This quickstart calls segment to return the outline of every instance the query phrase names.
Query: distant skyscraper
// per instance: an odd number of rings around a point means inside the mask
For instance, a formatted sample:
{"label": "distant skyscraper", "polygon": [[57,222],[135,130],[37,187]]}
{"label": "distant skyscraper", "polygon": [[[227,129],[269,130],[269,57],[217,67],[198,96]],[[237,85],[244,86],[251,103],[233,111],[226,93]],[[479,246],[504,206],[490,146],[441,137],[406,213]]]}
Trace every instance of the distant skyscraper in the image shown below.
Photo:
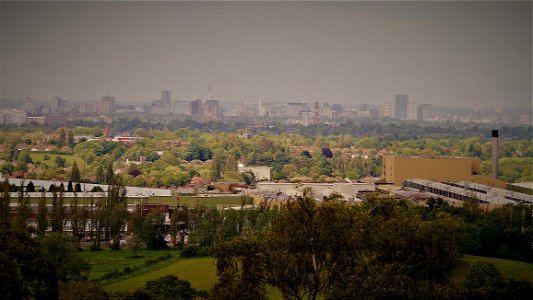
{"label": "distant skyscraper", "polygon": [[394,118],[402,120],[407,118],[407,111],[408,95],[396,95],[394,105]]}
{"label": "distant skyscraper", "polygon": [[393,118],[394,116],[394,103],[392,102],[386,102],[383,108],[383,117],[388,117]]}
{"label": "distant skyscraper", "polygon": [[116,108],[115,99],[113,96],[106,96],[102,98],[102,100],[95,103],[95,110],[97,113],[106,114],[114,113]]}
{"label": "distant skyscraper", "polygon": [[208,101],[211,100],[212,91],[212,87],[211,83],[209,83],[208,90],[208,99],[207,99]]}
{"label": "distant skyscraper", "polygon": [[202,115],[202,101],[201,99],[197,99],[191,102],[191,115],[193,116]]}
{"label": "distant skyscraper", "polygon": [[162,105],[163,105],[170,111],[172,101],[171,98],[171,91],[167,90],[163,90],[161,93],[161,95]]}
{"label": "distant skyscraper", "polygon": [[417,102],[408,101],[407,106],[407,112],[404,118],[406,120],[417,120],[418,116],[418,107],[416,103]]}
{"label": "distant skyscraper", "polygon": [[191,102],[189,101],[173,101],[172,110],[173,114],[182,115],[191,115]]}
{"label": "distant skyscraper", "polygon": [[431,107],[431,104],[420,104],[422,105],[418,105],[417,114],[417,120],[420,121],[426,121],[428,118],[428,111]]}
{"label": "distant skyscraper", "polygon": [[202,115],[204,116],[211,119],[219,119],[221,116],[221,112],[220,105],[218,100],[207,100],[204,107],[203,106]]}

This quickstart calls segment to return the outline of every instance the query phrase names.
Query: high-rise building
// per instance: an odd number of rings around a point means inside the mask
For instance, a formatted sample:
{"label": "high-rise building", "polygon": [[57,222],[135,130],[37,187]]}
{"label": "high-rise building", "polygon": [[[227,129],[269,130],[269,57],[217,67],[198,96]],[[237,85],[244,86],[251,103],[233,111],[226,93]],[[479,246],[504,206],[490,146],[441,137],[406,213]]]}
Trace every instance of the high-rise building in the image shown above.
{"label": "high-rise building", "polygon": [[220,107],[219,100],[207,100],[205,104],[205,108],[203,110],[202,115],[203,115],[208,118],[213,119],[219,119],[221,116],[221,111]]}
{"label": "high-rise building", "polygon": [[106,96],[102,98],[102,100],[95,103],[95,110],[97,113],[104,114],[110,114],[115,112],[116,107],[115,102],[115,98],[112,96]]}
{"label": "high-rise building", "polygon": [[191,115],[194,116],[202,115],[202,101],[201,99],[197,99],[192,101],[191,102]]}
{"label": "high-rise building", "polygon": [[174,114],[181,115],[191,115],[191,102],[189,101],[173,101],[172,109],[172,113]]}
{"label": "high-rise building", "polygon": [[390,102],[386,102],[383,108],[383,117],[388,117],[393,118],[394,116],[394,103]]}
{"label": "high-rise building", "polygon": [[407,113],[408,95],[396,95],[394,105],[394,118],[402,120],[407,118]]}
{"label": "high-rise building", "polygon": [[429,119],[429,109],[431,108],[431,104],[420,104],[422,105],[418,105],[417,114],[417,120],[420,121],[425,121]]}
{"label": "high-rise building", "polygon": [[69,104],[67,100],[62,99],[58,97],[55,97],[50,100],[50,113],[54,113],[56,114],[61,113],[68,112],[69,108]]}
{"label": "high-rise building", "polygon": [[161,95],[162,105],[163,105],[167,106],[170,111],[171,105],[171,91],[167,90],[163,90],[161,93]]}
{"label": "high-rise building", "polygon": [[406,115],[404,119],[407,120],[417,120],[418,116],[418,107],[416,103],[417,102],[408,101],[407,106],[407,110]]}

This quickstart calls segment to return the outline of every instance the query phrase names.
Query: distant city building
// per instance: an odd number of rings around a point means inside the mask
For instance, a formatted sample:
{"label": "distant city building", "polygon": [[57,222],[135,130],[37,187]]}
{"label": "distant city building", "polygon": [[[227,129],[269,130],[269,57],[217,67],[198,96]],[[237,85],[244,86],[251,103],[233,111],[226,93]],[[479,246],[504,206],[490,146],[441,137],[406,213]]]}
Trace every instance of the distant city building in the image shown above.
{"label": "distant city building", "polygon": [[0,108],[0,124],[2,125],[13,124],[19,124],[17,125],[23,124],[27,122],[27,113],[23,109],[9,108]]}
{"label": "distant city building", "polygon": [[521,114],[519,117],[519,122],[520,124],[531,125],[531,115],[527,114]]}
{"label": "distant city building", "polygon": [[167,90],[163,90],[161,93],[161,99],[162,105],[163,105],[167,106],[169,110],[170,110],[172,102],[171,97],[171,91]]}
{"label": "distant city building", "polygon": [[422,105],[418,105],[417,114],[417,120],[420,121],[425,121],[429,119],[429,110],[431,107],[431,105],[429,104],[420,104]]}
{"label": "distant city building", "polygon": [[202,112],[202,115],[207,118],[212,119],[220,119],[221,115],[221,110],[219,102],[219,100],[207,100],[205,104],[205,107]]}
{"label": "distant city building", "polygon": [[307,108],[307,103],[299,102],[288,102],[287,105],[288,108],[287,113],[289,117],[294,117],[298,116],[302,112],[309,111],[308,106]]}
{"label": "distant city building", "polygon": [[69,102],[66,100],[62,99],[58,97],[55,97],[50,100],[50,108],[49,113],[55,114],[64,113],[69,111]]}
{"label": "distant city building", "polygon": [[191,102],[191,115],[193,116],[197,116],[202,115],[202,109],[203,109],[202,105],[202,101],[201,99],[197,99]]}
{"label": "distant city building", "polygon": [[416,103],[417,102],[408,101],[407,106],[407,111],[404,119],[407,120],[417,120],[418,118],[418,107]]}
{"label": "distant city building", "polygon": [[115,98],[112,96],[106,96],[102,98],[102,100],[95,103],[95,112],[101,114],[111,114],[115,112],[116,105],[115,102]]}
{"label": "distant city building", "polygon": [[191,102],[189,101],[174,101],[172,107],[172,113],[178,115],[191,115]]}
{"label": "distant city building", "polygon": [[386,102],[383,109],[383,117],[395,118],[394,117],[394,103],[390,102]]}
{"label": "distant city building", "polygon": [[95,103],[84,103],[80,105],[80,113],[92,113],[96,112],[96,107]]}
{"label": "distant city building", "polygon": [[408,95],[396,95],[394,103],[394,118],[401,120],[406,119],[407,115]]}

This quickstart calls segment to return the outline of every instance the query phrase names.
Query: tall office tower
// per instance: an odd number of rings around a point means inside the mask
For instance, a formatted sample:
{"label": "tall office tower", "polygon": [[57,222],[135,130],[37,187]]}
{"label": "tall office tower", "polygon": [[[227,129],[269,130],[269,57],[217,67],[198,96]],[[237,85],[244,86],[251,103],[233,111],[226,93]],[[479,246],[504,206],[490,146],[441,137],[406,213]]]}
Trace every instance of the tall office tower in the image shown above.
{"label": "tall office tower", "polygon": [[383,108],[383,117],[388,117],[393,118],[394,116],[394,103],[390,102],[386,102]]}
{"label": "tall office tower", "polygon": [[319,103],[317,102],[315,102],[314,109],[314,118],[313,123],[315,124],[319,124],[320,120]]}
{"label": "tall office tower", "polygon": [[429,116],[428,117],[429,111],[430,107],[431,109],[431,104],[420,104],[422,105],[418,105],[417,112],[417,120],[420,121],[424,121],[428,120]]}
{"label": "tall office tower", "polygon": [[102,107],[103,107],[105,112],[102,113],[114,113],[116,109],[116,107],[115,98],[112,96],[106,96],[102,98]]}
{"label": "tall office tower", "polygon": [[161,93],[161,99],[164,105],[170,105],[171,101],[171,91],[167,90],[163,90]]}
{"label": "tall office tower", "polygon": [[221,111],[220,107],[219,100],[207,100],[203,109],[202,114],[206,117],[210,119],[219,119],[221,116]]}
{"label": "tall office tower", "polygon": [[407,111],[406,115],[404,119],[407,120],[417,120],[418,114],[418,107],[416,103],[417,102],[408,101],[407,106]]}
{"label": "tall office tower", "polygon": [[212,91],[212,87],[211,83],[209,83],[208,90],[208,99],[207,99],[208,101],[211,100]]}
{"label": "tall office tower", "polygon": [[62,100],[58,97],[53,97],[50,101],[50,113],[56,113],[60,111],[61,105]]}
{"label": "tall office tower", "polygon": [[181,115],[191,115],[191,102],[189,101],[173,101],[172,109],[172,113],[174,114]]}
{"label": "tall office tower", "polygon": [[394,118],[402,120],[407,118],[407,111],[408,95],[396,95],[394,105]]}
{"label": "tall office tower", "polygon": [[194,116],[202,115],[202,101],[201,99],[197,99],[193,101],[191,101],[191,115]]}

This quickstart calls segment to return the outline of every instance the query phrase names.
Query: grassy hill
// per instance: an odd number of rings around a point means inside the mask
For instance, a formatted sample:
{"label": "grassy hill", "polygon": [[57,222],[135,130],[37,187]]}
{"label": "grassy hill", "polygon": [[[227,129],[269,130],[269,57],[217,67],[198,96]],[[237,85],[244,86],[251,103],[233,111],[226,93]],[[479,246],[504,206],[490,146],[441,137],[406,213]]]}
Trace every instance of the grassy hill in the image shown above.
{"label": "grassy hill", "polygon": [[[95,280],[107,291],[132,291],[143,286],[146,281],[155,279],[168,274],[175,274],[181,279],[188,280],[194,288],[199,289],[209,290],[217,280],[215,259],[211,257],[189,258],[181,258],[177,250],[139,250],[123,249],[119,251],[104,250],[95,252],[87,251],[81,252],[91,266],[90,279]],[[506,278],[525,279],[533,282],[533,264],[495,258],[464,255],[452,275],[452,279],[457,282],[463,281],[470,265],[478,261],[486,261],[494,264]],[[116,277],[102,280],[102,277],[109,273],[121,271],[128,267],[133,270]],[[281,299],[281,293],[272,287],[268,292],[270,299]],[[153,264],[145,264],[149,260],[155,261],[160,257],[168,257]]]}
{"label": "grassy hill", "polygon": [[[47,152],[30,152],[29,155],[33,162],[40,162],[45,165],[50,166],[54,166],[55,164],[55,160],[56,156],[62,157],[65,161],[67,165],[67,166],[71,166],[75,160],[77,163],[79,168],[82,168],[83,164],[83,159],[74,155],[60,154],[55,154]],[[50,158],[46,160],[45,161],[45,156],[46,155]]]}
{"label": "grassy hill", "polygon": [[516,279],[524,279],[533,282],[533,264],[522,262],[510,260],[496,258],[477,256],[468,255],[464,255],[460,260],[457,266],[452,275],[452,280],[459,282],[463,281],[468,271],[468,268],[470,265],[480,261],[494,264],[504,277]]}

